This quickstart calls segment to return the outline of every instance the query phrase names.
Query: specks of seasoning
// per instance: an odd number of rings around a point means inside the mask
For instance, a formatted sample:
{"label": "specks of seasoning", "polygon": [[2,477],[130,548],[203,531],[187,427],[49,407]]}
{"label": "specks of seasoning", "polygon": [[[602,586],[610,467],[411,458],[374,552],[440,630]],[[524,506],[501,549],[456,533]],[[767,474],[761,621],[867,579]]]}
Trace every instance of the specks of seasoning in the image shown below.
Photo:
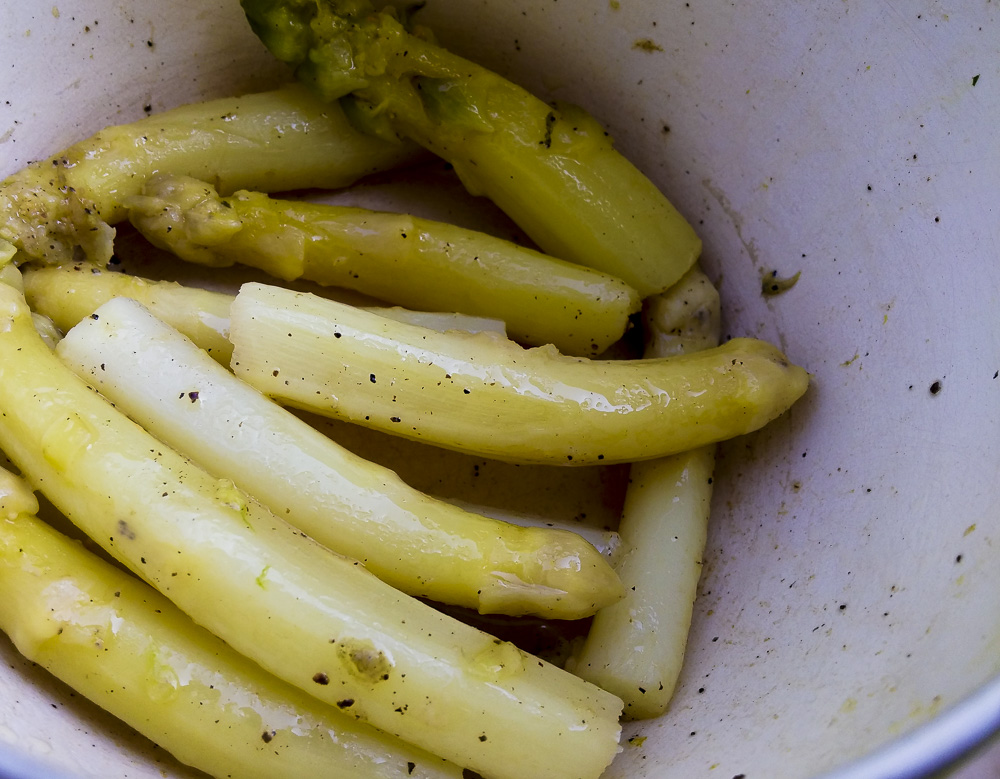
{"label": "specks of seasoning", "polygon": [[95,313],[92,313],[90,316],[91,319],[97,321],[95,320],[99,320],[99,315]]}
{"label": "specks of seasoning", "polygon": [[416,763],[409,761],[407,763],[407,774],[411,776],[416,767]]}
{"label": "specks of seasoning", "polygon": [[369,378],[370,382],[374,384],[376,383],[376,377],[374,373],[370,373]]}
{"label": "specks of seasoning", "polygon": [[199,391],[191,391],[186,394],[192,403],[196,402],[199,398]]}
{"label": "specks of seasoning", "polygon": [[980,74],[976,74],[978,75],[973,76],[971,81],[971,85],[974,87],[976,86],[980,77]]}
{"label": "specks of seasoning", "polygon": [[845,611],[847,608],[847,604],[845,603],[843,603],[839,605],[839,610],[841,611]]}
{"label": "specks of seasoning", "polygon": [[136,538],[136,534],[131,528],[127,521],[120,519],[117,524],[119,534],[129,540],[133,540]]}
{"label": "specks of seasoning", "polygon": [[390,421],[394,423],[398,423],[402,420],[401,419],[400,417],[392,416],[394,417],[390,417]]}
{"label": "specks of seasoning", "polygon": [[643,39],[638,39],[633,42],[632,48],[647,52],[647,53],[662,52],[665,50],[661,46],[651,39],[645,38]]}
{"label": "specks of seasoning", "polygon": [[929,391],[932,396],[936,396],[941,392],[943,388],[943,384],[941,380],[936,380],[929,386]]}
{"label": "specks of seasoning", "polygon": [[276,735],[276,731],[264,731],[261,736],[262,740],[266,743],[270,743]]}
{"label": "specks of seasoning", "polygon": [[766,297],[771,297],[779,295],[793,288],[800,278],[801,271],[796,272],[792,277],[778,277],[778,270],[773,270],[762,274],[761,290],[761,294]]}
{"label": "specks of seasoning", "polygon": [[482,734],[478,737],[480,742],[485,742],[487,741],[487,737],[485,733],[483,734]]}
{"label": "specks of seasoning", "polygon": [[556,120],[556,116],[554,112],[550,111],[546,116],[545,123],[545,133],[543,139],[538,143],[546,148],[551,148],[552,136],[552,131]]}
{"label": "specks of seasoning", "polygon": [[344,709],[349,708],[354,705],[355,701],[353,700],[355,699],[347,698],[336,702],[336,704],[340,709]]}
{"label": "specks of seasoning", "polygon": [[961,562],[963,558],[963,556],[961,553],[956,556],[955,561],[956,564]]}
{"label": "specks of seasoning", "polygon": [[329,684],[329,678],[327,674],[322,672],[317,672],[312,678],[313,682],[324,686]]}

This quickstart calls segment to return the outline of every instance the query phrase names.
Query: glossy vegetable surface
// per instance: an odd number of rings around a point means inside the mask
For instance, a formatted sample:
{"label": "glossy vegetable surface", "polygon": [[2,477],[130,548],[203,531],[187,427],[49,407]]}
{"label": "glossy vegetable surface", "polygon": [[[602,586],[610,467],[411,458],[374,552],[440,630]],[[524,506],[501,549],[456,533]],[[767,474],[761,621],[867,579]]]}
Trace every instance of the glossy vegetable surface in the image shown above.
{"label": "glossy vegetable surface", "polygon": [[109,552],[228,644],[280,678],[357,717],[449,760],[491,776],[517,778],[564,770],[579,776],[597,777],[618,750],[620,702],[614,696],[399,593],[364,570],[357,562],[335,555],[281,521],[226,481],[210,476],[142,430],[90,389],[56,358],[34,332],[28,308],[17,290],[0,284],[0,447],[56,507]]}
{"label": "glossy vegetable surface", "polygon": [[18,249],[31,258],[67,263],[77,259],[77,246],[92,260],[105,263],[112,255],[113,224],[125,218],[124,199],[139,193],[146,180],[160,170],[210,178],[223,193],[249,187],[267,191],[323,186],[344,186],[371,172],[395,166],[416,157],[413,145],[380,141],[353,130],[339,106],[323,104],[300,87],[287,87],[279,90],[187,105],[125,125],[112,126],[46,160],[35,163],[0,182],[0,259]]}
{"label": "glossy vegetable surface", "polygon": [[493,199],[547,253],[620,277],[644,296],[665,290],[685,273],[700,254],[701,243],[691,226],[644,175],[615,150],[606,131],[582,109],[567,105],[549,105],[509,81],[432,43],[425,30],[408,31],[390,8],[375,12],[368,0],[243,0],[242,4],[253,29],[277,58],[295,67],[297,77],[329,101],[352,93],[344,105],[357,125],[382,136],[411,138],[450,162],[470,193]]}
{"label": "glossy vegetable surface", "polygon": [[244,284],[231,309],[231,337],[234,343],[233,368],[237,375],[281,402],[433,444],[510,461],[571,465],[636,461],[678,452],[755,430],[785,411],[807,388],[808,376],[768,343],[737,338],[716,349],[661,360],[595,361],[560,356],[553,348],[526,349],[493,334],[438,333],[392,321],[327,300],[266,285]]}
{"label": "glossy vegetable surface", "polygon": [[0,471],[0,629],[9,635],[21,653],[188,764],[219,777],[249,778],[354,777],[361,779],[460,779],[463,770],[355,720],[350,714],[324,704],[271,676],[188,618],[150,587],[101,559],[32,516],[36,509],[23,496],[34,497],[5,471]]}
{"label": "glossy vegetable surface", "polygon": [[457,312],[503,320],[512,339],[532,345],[555,344],[563,353],[596,356],[624,335],[629,317],[641,306],[637,293],[620,280],[486,234],[404,214],[279,199],[243,190],[222,199],[211,185],[188,177],[164,176],[149,181],[140,197],[129,198],[130,220],[153,243],[187,260],[216,267],[238,263],[256,267],[286,282],[301,279],[350,289],[415,310]]}
{"label": "glossy vegetable surface", "polygon": [[582,618],[622,596],[622,587],[603,557],[581,537],[564,530],[519,527],[463,510],[408,487],[396,474],[350,453],[225,370],[200,349],[131,300],[117,299],[105,304],[69,332],[57,348],[58,357],[144,428],[218,477],[229,479],[284,519],[329,548],[360,561],[383,580],[410,594],[493,613],[530,614],[565,619]]}

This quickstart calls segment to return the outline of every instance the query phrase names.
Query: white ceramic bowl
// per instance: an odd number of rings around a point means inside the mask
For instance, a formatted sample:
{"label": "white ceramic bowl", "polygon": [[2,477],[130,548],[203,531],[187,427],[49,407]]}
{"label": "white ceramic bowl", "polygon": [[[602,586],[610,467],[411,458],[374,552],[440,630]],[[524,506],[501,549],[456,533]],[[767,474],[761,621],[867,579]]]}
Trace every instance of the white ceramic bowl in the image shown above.
{"label": "white ceramic bowl", "polygon": [[[621,148],[660,185],[702,232],[706,270],[722,285],[727,333],[772,339],[815,375],[808,397],[766,431],[723,447],[707,561],[683,680],[670,712],[663,719],[626,728],[634,739],[607,773],[608,777],[863,777],[916,776],[944,764],[996,728],[1000,715],[1000,390],[999,264],[1000,74],[998,9],[991,3],[754,2],[627,0],[430,0],[422,15],[447,43],[545,94],[581,103],[606,122]],[[285,77],[248,32],[236,0],[109,1],[55,0],[51,3],[4,3],[0,11],[0,175],[104,127],[194,99],[262,89]],[[0,642],[0,774],[158,777],[189,772],[22,661],[4,638]],[[772,270],[801,280],[780,297],[761,297],[761,274]]]}

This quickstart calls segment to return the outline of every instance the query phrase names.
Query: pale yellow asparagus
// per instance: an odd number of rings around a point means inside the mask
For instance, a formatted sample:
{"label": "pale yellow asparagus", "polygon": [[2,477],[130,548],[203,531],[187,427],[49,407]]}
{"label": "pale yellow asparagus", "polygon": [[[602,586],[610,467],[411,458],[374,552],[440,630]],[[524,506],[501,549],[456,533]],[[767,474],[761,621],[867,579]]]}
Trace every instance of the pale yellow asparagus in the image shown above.
{"label": "pale yellow asparagus", "polygon": [[235,374],[282,403],[341,418],[408,438],[507,461],[577,465],[634,461],[675,453],[755,430],[785,411],[806,389],[808,376],[771,345],[752,339],[736,339],[717,349],[659,360],[593,361],[562,356],[552,348],[521,349],[517,344],[491,335],[443,334],[396,322],[313,296],[259,284],[244,284],[230,312]]}
{"label": "pale yellow asparagus", "polygon": [[[54,348],[63,335],[58,327],[51,318],[39,311],[32,311],[32,317],[35,328],[44,341],[50,348]],[[25,290],[25,284],[23,276],[18,266],[12,262],[7,264],[0,264],[0,284],[5,284],[12,287],[23,294]]]}
{"label": "pale yellow asparagus", "polygon": [[159,176],[148,181],[142,195],[128,199],[130,221],[154,244],[190,261],[211,266],[250,265],[287,282],[302,279],[358,291],[411,309],[458,312],[504,320],[513,339],[532,345],[554,344],[566,354],[597,355],[623,336],[630,316],[641,306],[637,292],[619,279],[480,232],[404,214],[377,212],[359,208],[278,199],[244,190],[222,198],[211,185],[189,177]]}
{"label": "pale yellow asparagus", "polygon": [[123,125],[110,127],[45,160],[34,164],[0,182],[0,258],[10,254],[12,245],[32,258],[63,263],[75,260],[80,250],[93,261],[106,262],[112,255],[113,224],[125,218],[123,200],[140,192],[145,180],[159,172],[174,172],[210,180],[224,193],[246,188],[268,191],[345,186],[371,172],[392,167],[415,158],[414,145],[381,141],[354,130],[339,105],[323,103],[298,86],[274,91],[187,105]]}
{"label": "pale yellow asparagus", "polygon": [[0,447],[27,478],[63,513],[115,557],[167,596],[193,619],[275,675],[385,731],[486,776],[516,779],[528,776],[598,777],[618,749],[620,700],[594,686],[444,615],[384,584],[356,562],[334,554],[279,519],[225,480],[214,478],[148,434],[88,387],[54,356],[35,333],[24,298],[10,286],[0,285]]}
{"label": "pale yellow asparagus", "polygon": [[426,30],[412,32],[391,6],[375,8],[368,0],[241,0],[251,27],[275,56],[295,68],[296,76],[328,100],[343,98],[357,124],[385,137],[408,136],[450,162],[469,192],[491,198],[547,253],[621,277],[644,297],[667,289],[691,267],[701,251],[701,243],[691,226],[648,179],[615,150],[608,132],[582,108],[546,102],[502,77],[435,44]]}
{"label": "pale yellow asparagus", "polygon": [[[229,366],[233,347],[229,339],[229,310],[235,295],[162,280],[155,280],[103,269],[97,264],[84,261],[66,265],[47,266],[33,264],[22,267],[23,291],[34,312],[46,316],[64,333],[114,297],[127,297],[135,300],[190,339],[222,365]],[[455,314],[412,311],[398,307],[377,307],[369,309],[383,316],[439,330],[455,329],[470,332],[504,332],[503,323],[498,320]],[[51,335],[53,345],[59,338]],[[18,271],[12,266],[8,266],[13,273]]]}
{"label": "pale yellow asparagus", "polygon": [[526,614],[565,619],[583,618],[622,596],[621,585],[598,551],[576,533],[549,528],[523,528],[466,511],[411,489],[392,472],[350,453],[227,371],[191,342],[130,299],[118,298],[102,306],[70,331],[56,350],[64,363],[158,439],[188,456],[217,477],[230,479],[281,517],[331,549],[359,560],[381,579],[410,594],[475,609],[483,613]]}
{"label": "pale yellow asparagus", "polygon": [[[29,485],[21,478],[12,473],[4,467],[0,467],[0,522],[7,520],[12,521],[23,515],[36,515],[39,509],[38,501]],[[4,457],[0,453],[0,458]]]}
{"label": "pale yellow asparagus", "polygon": [[49,316],[59,329],[65,332],[90,315],[102,304],[117,297],[126,297],[140,302],[156,315],[186,335],[220,363],[228,365],[232,354],[232,346],[228,338],[229,326],[229,312],[234,296],[168,281],[158,281],[103,269],[95,263],[80,262],[69,265],[53,266],[28,266],[23,268],[25,298],[33,310]]}
{"label": "pale yellow asparagus", "polygon": [[[704,554],[710,510],[715,447],[711,445],[663,458],[633,464],[619,528],[622,546],[621,555],[615,567],[627,588],[624,599],[597,612],[585,641],[566,665],[572,672],[622,697],[626,719],[655,718],[666,711],[681,671]],[[646,302],[646,357],[655,358],[712,348],[720,339],[720,309],[718,292],[697,266],[669,291]]]}
{"label": "pale yellow asparagus", "polygon": [[188,618],[152,588],[101,559],[32,516],[37,509],[25,497],[35,498],[22,480],[14,495],[9,491],[10,473],[0,471],[0,626],[22,654],[189,765],[219,777],[270,779],[312,777],[372,779],[461,779],[463,769],[359,722],[348,713],[323,703],[267,673]]}

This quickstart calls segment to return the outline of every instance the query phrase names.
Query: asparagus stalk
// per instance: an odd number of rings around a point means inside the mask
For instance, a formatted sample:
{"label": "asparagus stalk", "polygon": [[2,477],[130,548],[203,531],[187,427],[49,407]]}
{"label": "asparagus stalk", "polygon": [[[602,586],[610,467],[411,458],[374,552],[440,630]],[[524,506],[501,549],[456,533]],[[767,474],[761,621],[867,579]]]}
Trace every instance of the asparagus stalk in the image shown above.
{"label": "asparagus stalk", "polygon": [[45,266],[30,265],[23,268],[24,294],[32,309],[49,317],[63,333],[89,316],[105,302],[118,297],[126,297],[140,302],[156,315],[187,336],[220,363],[228,365],[232,354],[232,345],[228,338],[229,328],[229,309],[234,299],[233,295],[183,285],[169,281],[156,281],[123,273],[103,270],[100,266],[85,261],[71,265]]}
{"label": "asparagus stalk", "polygon": [[624,334],[630,314],[640,309],[638,294],[617,278],[547,256],[493,236],[403,214],[380,213],[363,209],[275,199],[245,189],[223,199],[211,185],[189,177],[163,176],[148,181],[141,196],[128,199],[130,221],[153,243],[187,260],[212,266],[228,266],[237,262],[257,268],[285,281],[304,279],[357,291],[413,309],[451,311],[502,319],[513,339],[532,345],[553,344],[566,354],[591,355],[601,353]]}
{"label": "asparagus stalk", "polygon": [[23,296],[0,284],[0,447],[54,505],[104,548],[228,644],[280,678],[386,732],[484,775],[497,777],[554,776],[597,777],[618,750],[620,699],[443,615],[381,582],[355,562],[334,554],[281,521],[226,481],[214,478],[152,437],[92,391],[54,356],[35,333]]}
{"label": "asparagus stalk", "polygon": [[[567,664],[567,669],[623,698],[626,719],[655,718],[666,711],[681,671],[706,542],[711,500],[715,447],[710,445],[669,457],[633,464],[619,528],[623,551],[615,567],[627,588],[624,599],[599,611],[583,644]],[[708,279],[696,266],[670,291],[646,302],[647,357],[654,358],[711,348],[718,343],[720,330],[719,295]]]}
{"label": "asparagus stalk", "polygon": [[280,402],[448,448],[509,461],[578,465],[635,461],[675,453],[755,430],[785,411],[806,389],[808,376],[768,343],[739,338],[710,351],[659,360],[593,361],[558,355],[553,348],[526,349],[492,335],[443,334],[395,322],[314,296],[259,284],[244,284],[231,310],[232,367],[238,376]]}
{"label": "asparagus stalk", "polygon": [[585,617],[622,596],[621,585],[598,551],[575,533],[547,528],[523,528],[462,510],[407,487],[393,472],[353,455],[222,368],[196,346],[130,299],[115,299],[71,330],[56,351],[62,360],[121,410],[165,443],[190,457],[217,476],[229,479],[280,516],[330,549],[359,560],[381,579],[410,594],[479,610],[484,613],[529,614],[565,619]]}
{"label": "asparagus stalk", "polygon": [[145,181],[156,172],[173,172],[208,179],[224,194],[245,188],[274,191],[323,186],[346,186],[366,174],[415,158],[414,146],[406,143],[389,143],[362,134],[352,128],[339,106],[322,103],[300,88],[290,87],[275,91],[187,105],[128,124],[108,128],[45,161],[35,163],[0,182],[0,257],[15,247],[34,259],[64,263],[76,260],[79,249],[91,260],[105,263],[112,255],[113,224],[125,218],[124,199],[139,193]]}
{"label": "asparagus stalk", "polygon": [[[23,292],[34,313],[54,323],[53,327],[65,332],[90,315],[103,304],[117,297],[131,298],[150,310],[155,316],[186,336],[222,365],[229,366],[232,354],[232,345],[229,339],[229,309],[236,295],[186,285],[171,281],[156,280],[105,270],[96,264],[85,261],[68,265],[45,266],[32,264],[22,267],[18,280],[23,279]],[[369,307],[365,309],[385,317],[437,330],[460,330],[466,332],[504,332],[504,323],[498,320],[457,314],[414,311],[397,307]],[[52,346],[57,342],[60,334],[52,333],[45,325]],[[14,266],[6,266],[0,273],[0,281],[6,271],[19,272]]]}
{"label": "asparagus stalk", "polygon": [[271,676],[207,631],[194,624],[169,601],[137,579],[108,564],[32,516],[38,507],[25,483],[0,470],[0,594],[0,629],[8,634],[21,653],[188,764],[216,776],[266,779],[351,776],[360,779],[461,779],[462,769],[360,722]]}
{"label": "asparagus stalk", "polygon": [[428,41],[427,36],[408,32],[390,8],[376,13],[367,0],[241,0],[252,29],[277,58],[294,66],[297,77],[328,101],[353,93],[345,103],[356,123],[374,133],[411,138],[450,162],[470,193],[489,196],[547,253],[600,270],[626,281],[644,297],[665,290],[685,273],[700,254],[700,242],[692,228],[651,182],[614,149],[607,132],[580,107],[548,105],[507,80]]}

